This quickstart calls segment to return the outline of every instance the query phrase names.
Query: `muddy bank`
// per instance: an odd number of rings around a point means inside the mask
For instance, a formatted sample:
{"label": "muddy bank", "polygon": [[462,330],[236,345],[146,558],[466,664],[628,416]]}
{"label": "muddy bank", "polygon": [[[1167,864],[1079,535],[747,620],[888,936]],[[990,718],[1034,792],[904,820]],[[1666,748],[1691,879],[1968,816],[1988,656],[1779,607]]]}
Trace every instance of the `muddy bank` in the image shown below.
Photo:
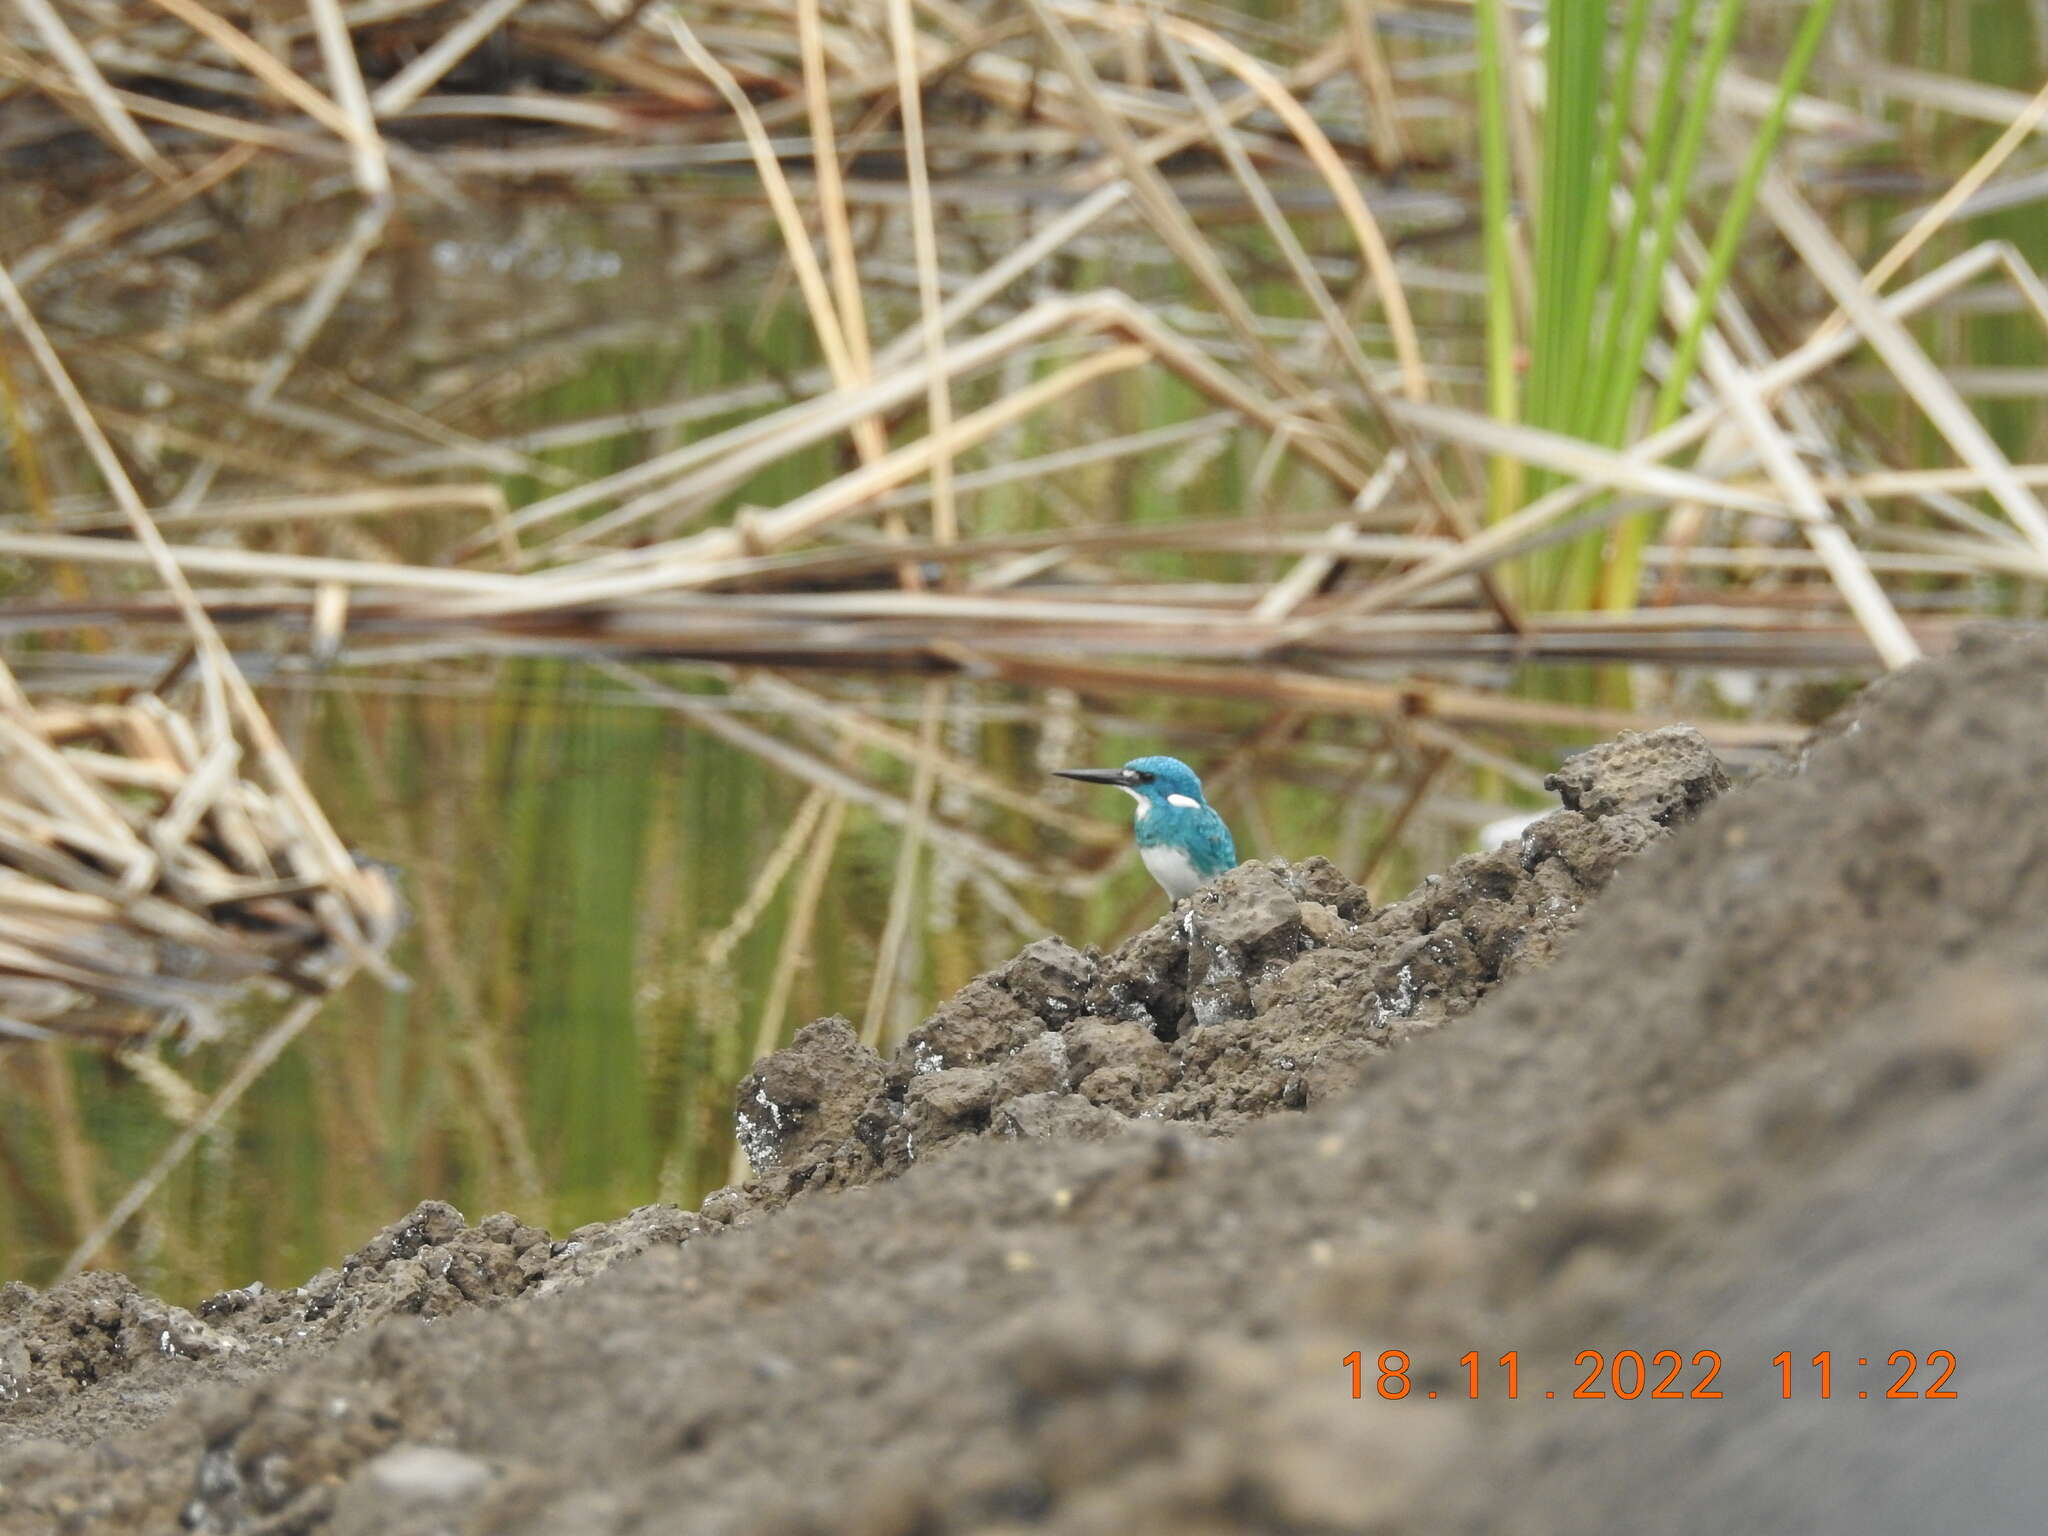
{"label": "muddy bank", "polygon": [[1048,937],[961,990],[909,1037],[888,1063],[859,1043],[844,1018],[817,1021],[741,1083],[737,1096],[738,1131],[756,1172],[748,1203],[777,1205],[794,1195],[892,1176],[963,1137],[1098,1139],[1138,1121],[1184,1122],[1212,1134],[1343,1092],[1375,1056],[1465,1015],[1505,979],[1548,966],[1590,902],[1624,864],[1729,788],[1726,774],[1701,736],[1683,726],[1609,742],[1573,758],[1547,782],[1564,803],[1513,844],[1460,860],[1405,900],[1374,913],[1364,892],[1323,859],[1244,863],[1105,957]]}
{"label": "muddy bank", "polygon": [[[301,1291],[230,1295],[183,1315],[106,1278],[0,1297],[0,1530],[421,1531],[1480,1530],[2035,1529],[2044,1493],[2038,1274],[2048,1239],[2038,1188],[2047,1165],[2048,877],[2048,640],[1992,641],[1885,683],[1787,773],[1732,792],[1685,735],[1636,738],[1568,767],[1557,817],[1379,913],[1325,865],[1252,866],[1108,957],[1045,942],[952,1000],[888,1063],[821,1023],[741,1090],[758,1180],[689,1214],[656,1208],[557,1243],[505,1217],[471,1226],[428,1206]],[[1678,1353],[1682,1398],[1574,1400],[1581,1350]],[[1954,1399],[1886,1399],[1893,1350],[1955,1353]],[[1352,1401],[1343,1356],[1409,1356],[1409,1397]],[[1833,1350],[1833,1396],[1820,1400],[1807,1359]],[[1797,1362],[1792,1401],[1780,1398],[1779,1352]],[[1518,1399],[1492,1361],[1518,1353]]]}

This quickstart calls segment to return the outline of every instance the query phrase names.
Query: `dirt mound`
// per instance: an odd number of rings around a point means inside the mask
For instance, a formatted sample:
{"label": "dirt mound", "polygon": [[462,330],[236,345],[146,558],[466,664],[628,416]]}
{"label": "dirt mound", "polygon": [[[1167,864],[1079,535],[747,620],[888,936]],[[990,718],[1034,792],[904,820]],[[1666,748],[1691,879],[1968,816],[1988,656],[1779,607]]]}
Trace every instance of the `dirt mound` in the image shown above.
{"label": "dirt mound", "polygon": [[704,1217],[668,1206],[649,1206],[619,1220],[582,1227],[559,1242],[503,1213],[470,1227],[451,1205],[429,1200],[331,1269],[322,1271],[299,1287],[281,1291],[256,1285],[215,1295],[191,1311],[143,1294],[121,1275],[93,1271],[41,1294],[18,1282],[0,1287],[0,1445],[7,1439],[4,1425],[34,1423],[39,1434],[104,1433],[108,1394],[86,1390],[118,1379],[124,1418],[145,1423],[166,1408],[173,1394],[199,1377],[274,1369],[289,1354],[329,1346],[344,1335],[391,1317],[435,1320],[467,1308],[575,1285],[655,1245],[680,1242],[705,1225]]}
{"label": "dirt mound", "polygon": [[[936,1532],[1040,1527],[1076,1532],[1607,1531],[1673,1529],[2035,1530],[2047,1488],[2037,1277],[2048,1243],[2048,1120],[2048,806],[2048,637],[1980,642],[1878,687],[1791,772],[1721,798],[1574,912],[1622,860],[1712,799],[1716,775],[1620,774],[1647,737],[1559,775],[1570,805],[1507,855],[1465,861],[1402,906],[1368,914],[1313,866],[1260,866],[1108,957],[1043,944],[941,1009],[894,1063],[863,1055],[829,1024],[763,1065],[744,1097],[765,1176],[699,1213],[642,1216],[647,1252],[570,1286],[581,1251],[446,1219],[367,1263],[354,1323],[291,1324],[281,1299],[198,1317],[248,1348],[140,1361],[158,1315],[113,1280],[7,1299],[0,1367],[31,1390],[0,1407],[0,1530],[15,1531]],[[59,1337],[93,1305],[108,1343]],[[294,1350],[265,1329],[335,1327]],[[1807,1361],[1831,1350],[1831,1396]]]}
{"label": "dirt mound", "polygon": [[1283,1108],[1298,1109],[1348,1088],[1369,1058],[1464,1015],[1506,978],[1546,965],[1620,866],[1729,788],[1722,767],[1696,731],[1674,727],[1605,744],[1572,758],[1549,782],[1566,804],[1509,845],[1460,860],[1408,899],[1374,914],[1364,892],[1323,859],[1242,864],[1105,957],[1048,937],[958,992],[883,1062],[840,1017],[815,1022],[744,1080],[737,1091],[737,1125],[757,1178],[750,1194],[772,1205],[805,1190],[866,1183],[970,1135],[1096,1139],[1136,1120],[1186,1121],[1224,1131]]}

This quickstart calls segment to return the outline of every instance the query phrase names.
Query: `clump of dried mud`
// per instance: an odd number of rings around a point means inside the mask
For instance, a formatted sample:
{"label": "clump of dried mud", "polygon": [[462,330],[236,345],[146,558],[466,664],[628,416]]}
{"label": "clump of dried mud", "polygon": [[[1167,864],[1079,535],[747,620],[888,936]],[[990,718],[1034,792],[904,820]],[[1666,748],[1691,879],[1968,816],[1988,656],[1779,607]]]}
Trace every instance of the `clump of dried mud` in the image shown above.
{"label": "clump of dried mud", "polygon": [[[1877,686],[1797,763],[1736,793],[1690,732],[1629,738],[1571,762],[1554,782],[1567,809],[1378,913],[1326,864],[1248,865],[1108,956],[1043,941],[948,1002],[887,1062],[825,1020],[759,1067],[739,1096],[757,1179],[690,1214],[657,1207],[557,1242],[504,1216],[473,1226],[430,1204],[298,1291],[228,1294],[185,1314],[108,1277],[0,1295],[0,1531],[416,1532],[1237,1531],[2034,1530],[2047,1488],[2037,1277],[2047,1246],[2048,807],[2048,637],[1994,637]],[[1672,1399],[1603,1369],[1626,1350],[1683,1361]],[[1900,1350],[1916,1395],[1949,1350],[1956,1398],[1896,1397]],[[1382,1400],[1375,1366],[1402,1350],[1407,1396]],[[1833,1351],[1830,1398],[1805,1361]],[[1343,1357],[1367,1362],[1358,1402]],[[1516,1353],[1519,1396],[1495,1361]]]}

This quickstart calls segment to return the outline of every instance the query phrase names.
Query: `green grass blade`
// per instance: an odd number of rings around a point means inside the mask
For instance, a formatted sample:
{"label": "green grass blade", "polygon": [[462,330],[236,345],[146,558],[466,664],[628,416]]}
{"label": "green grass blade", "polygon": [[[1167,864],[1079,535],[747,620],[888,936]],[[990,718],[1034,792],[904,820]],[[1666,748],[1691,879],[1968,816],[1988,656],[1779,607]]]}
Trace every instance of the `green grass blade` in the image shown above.
{"label": "green grass blade", "polygon": [[[1509,267],[1511,169],[1506,118],[1505,29],[1502,0],[1479,0],[1478,19],[1484,262],[1486,274],[1486,349],[1489,410],[1503,421],[1518,420],[1518,392],[1515,371],[1516,329]],[[1496,520],[1510,514],[1520,501],[1521,466],[1497,454],[1489,462],[1488,517]]]}
{"label": "green grass blade", "polygon": [[[1696,365],[1702,337],[1730,271],[1760,186],[1780,138],[1792,101],[1797,97],[1831,18],[1835,0],[1816,0],[1807,10],[1779,78],[1777,89],[1718,222],[1690,320],[1678,340],[1671,365],[1655,403],[1649,430],[1655,431],[1675,420]],[[1654,519],[1635,519],[1616,530],[1613,554],[1603,575],[1600,607],[1615,610],[1633,608],[1640,577],[1641,553],[1655,526]]]}

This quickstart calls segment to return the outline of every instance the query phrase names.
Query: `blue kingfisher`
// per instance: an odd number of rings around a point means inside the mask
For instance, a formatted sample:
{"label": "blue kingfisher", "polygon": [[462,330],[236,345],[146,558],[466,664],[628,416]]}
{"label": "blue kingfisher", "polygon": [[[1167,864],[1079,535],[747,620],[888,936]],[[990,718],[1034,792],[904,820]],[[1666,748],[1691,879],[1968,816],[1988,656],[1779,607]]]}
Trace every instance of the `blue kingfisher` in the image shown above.
{"label": "blue kingfisher", "polygon": [[1238,863],[1232,836],[1219,814],[1206,803],[1198,775],[1180,760],[1165,756],[1136,757],[1119,769],[1055,770],[1059,777],[1120,787],[1137,802],[1134,818],[1135,841],[1144,864],[1172,901],[1179,902]]}

